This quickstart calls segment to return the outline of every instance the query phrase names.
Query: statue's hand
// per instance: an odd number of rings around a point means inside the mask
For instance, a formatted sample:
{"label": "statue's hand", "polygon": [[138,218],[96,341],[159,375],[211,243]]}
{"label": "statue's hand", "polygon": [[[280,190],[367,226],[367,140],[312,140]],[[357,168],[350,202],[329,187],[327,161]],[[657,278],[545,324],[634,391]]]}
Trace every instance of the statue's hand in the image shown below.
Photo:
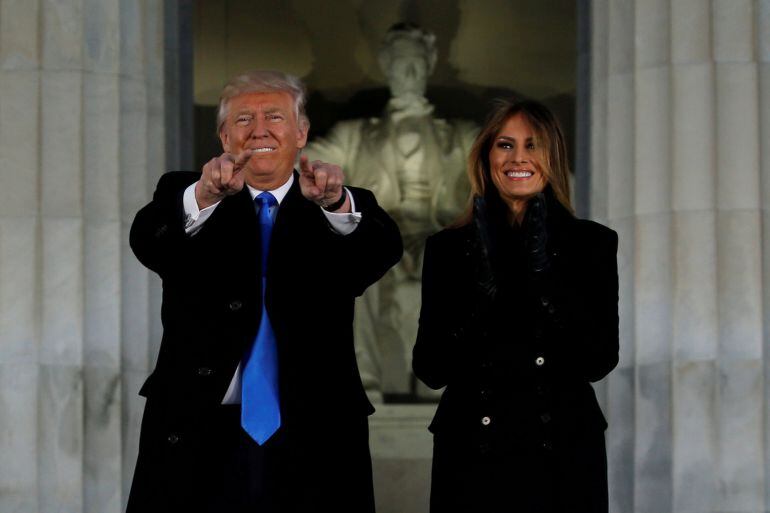
{"label": "statue's hand", "polygon": [[[303,196],[309,200],[324,208],[337,202],[341,199],[343,194],[347,195],[343,187],[344,175],[340,167],[336,165],[322,162],[317,160],[311,163],[305,155],[300,158],[300,170],[299,183]],[[335,212],[343,213],[351,211],[350,199],[346,197],[344,203]]]}

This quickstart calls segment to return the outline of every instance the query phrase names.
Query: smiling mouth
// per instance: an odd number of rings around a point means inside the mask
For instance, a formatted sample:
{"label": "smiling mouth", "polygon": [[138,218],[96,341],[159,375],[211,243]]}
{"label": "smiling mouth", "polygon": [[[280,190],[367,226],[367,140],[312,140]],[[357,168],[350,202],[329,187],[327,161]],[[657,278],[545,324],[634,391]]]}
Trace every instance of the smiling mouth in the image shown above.
{"label": "smiling mouth", "polygon": [[253,153],[258,154],[267,153],[271,152],[276,151],[276,147],[261,147],[259,148],[253,148],[252,151]]}
{"label": "smiling mouth", "polygon": [[531,177],[534,173],[530,171],[507,171],[505,174],[507,177],[515,179],[525,179]]}

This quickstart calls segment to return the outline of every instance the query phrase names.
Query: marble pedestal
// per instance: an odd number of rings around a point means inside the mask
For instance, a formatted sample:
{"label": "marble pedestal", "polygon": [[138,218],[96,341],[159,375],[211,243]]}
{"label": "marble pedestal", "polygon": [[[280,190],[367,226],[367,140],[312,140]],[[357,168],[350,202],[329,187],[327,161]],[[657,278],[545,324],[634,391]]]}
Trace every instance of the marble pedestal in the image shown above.
{"label": "marble pedestal", "polygon": [[384,405],[380,404],[374,415],[369,418],[370,434],[370,445],[373,467],[375,496],[378,513],[423,513],[428,512],[433,441],[431,433],[427,429],[437,405]]}

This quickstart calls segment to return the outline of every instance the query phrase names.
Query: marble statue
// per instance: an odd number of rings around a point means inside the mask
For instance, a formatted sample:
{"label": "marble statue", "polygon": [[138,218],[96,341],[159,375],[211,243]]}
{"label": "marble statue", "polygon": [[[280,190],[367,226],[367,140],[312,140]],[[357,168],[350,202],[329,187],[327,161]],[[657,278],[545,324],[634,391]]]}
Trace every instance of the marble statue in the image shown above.
{"label": "marble statue", "polygon": [[326,136],[310,143],[305,151],[309,158],[341,163],[348,184],[372,189],[380,203],[395,219],[401,230],[405,247],[404,258],[377,285],[369,288],[365,296],[358,301],[356,313],[356,336],[360,370],[371,399],[377,401],[386,393],[426,396],[430,394],[427,388],[416,389],[416,383],[411,374],[411,350],[415,340],[420,303],[420,286],[423,248],[426,237],[452,221],[466,203],[469,189],[465,172],[467,156],[478,129],[474,123],[461,120],[446,120],[434,116],[434,107],[425,97],[427,81],[436,64],[435,36],[414,25],[397,23],[388,31],[379,50],[379,63],[388,83],[391,96],[382,115],[376,118],[347,120],[337,123]]}

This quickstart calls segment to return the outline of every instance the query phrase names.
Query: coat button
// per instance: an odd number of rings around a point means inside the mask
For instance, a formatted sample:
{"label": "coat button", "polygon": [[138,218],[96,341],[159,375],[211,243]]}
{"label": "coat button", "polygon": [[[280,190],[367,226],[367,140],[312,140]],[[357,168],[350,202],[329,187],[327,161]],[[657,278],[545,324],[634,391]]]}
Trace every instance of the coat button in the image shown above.
{"label": "coat button", "polygon": [[242,307],[242,302],[238,300],[235,300],[231,302],[230,301],[229,308],[231,311],[237,311],[241,309]]}
{"label": "coat button", "polygon": [[548,307],[550,303],[550,301],[548,297],[543,296],[540,300],[543,307]]}
{"label": "coat button", "polygon": [[535,360],[535,364],[539,367],[543,365],[544,365],[545,361],[544,357],[540,356],[538,356]]}
{"label": "coat button", "polygon": [[541,445],[543,449],[551,451],[553,447],[550,441],[543,441]]}
{"label": "coat button", "polygon": [[205,367],[202,367],[198,368],[197,373],[200,376],[211,376],[214,372],[211,368]]}
{"label": "coat button", "polygon": [[540,416],[542,422],[545,424],[551,421],[551,417],[549,413],[545,413]]}
{"label": "coat button", "polygon": [[481,420],[482,425],[487,426],[491,423],[491,418],[488,416],[484,416]]}
{"label": "coat button", "polygon": [[180,439],[178,435],[174,433],[172,433],[167,437],[167,441],[172,445],[173,445],[179,442]]}

